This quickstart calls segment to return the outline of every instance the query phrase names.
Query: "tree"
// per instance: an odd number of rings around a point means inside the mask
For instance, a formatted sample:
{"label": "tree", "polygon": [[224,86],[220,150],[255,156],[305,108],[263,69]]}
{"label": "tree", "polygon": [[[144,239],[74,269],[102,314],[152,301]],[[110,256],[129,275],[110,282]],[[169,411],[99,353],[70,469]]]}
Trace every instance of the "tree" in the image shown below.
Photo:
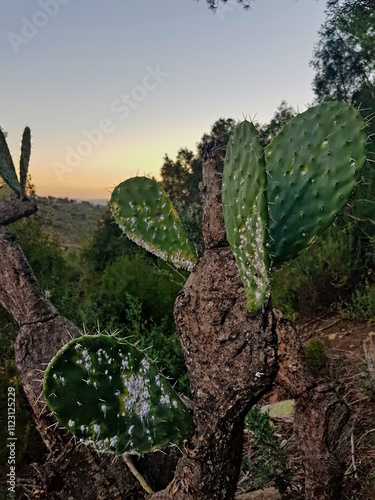
{"label": "tree", "polygon": [[[228,0],[206,0],[210,10],[214,12],[216,12],[219,7],[228,3]],[[253,0],[236,0],[238,4],[242,6],[244,10],[249,10],[250,8],[250,2]]]}
{"label": "tree", "polygon": [[373,0],[331,0],[327,2],[326,19],[319,32],[319,40],[314,49],[313,58],[310,64],[316,72],[313,82],[313,89],[318,101],[333,99],[349,101],[354,92],[360,89],[363,84],[370,84],[375,74],[375,9]]}
{"label": "tree", "polygon": [[284,124],[288,122],[296,113],[292,106],[288,105],[284,99],[278,107],[271,121],[267,124],[263,124],[258,127],[259,133],[259,139],[264,148],[266,147],[274,136],[277,134]]}
{"label": "tree", "polygon": [[163,187],[176,207],[188,236],[193,243],[199,256],[202,256],[204,247],[201,228],[202,206],[201,192],[202,174],[202,161],[200,153],[203,144],[214,139],[221,139],[225,147],[233,130],[236,122],[232,119],[219,118],[212,126],[209,134],[205,133],[197,144],[197,148],[196,153],[186,148],[181,148],[177,154],[175,162],[166,154],[164,158],[164,162],[161,168],[161,180]]}
{"label": "tree", "polygon": [[[174,201],[178,200],[182,203],[186,204],[192,201],[197,193],[197,189],[199,181],[199,176],[201,172],[201,164],[195,157],[193,152],[186,148],[182,148],[178,151],[176,161],[171,160],[166,154],[161,170],[161,175],[164,189],[169,193],[170,198]],[[198,178],[195,187],[192,181],[192,176],[194,179],[197,175]]]}
{"label": "tree", "polygon": [[175,162],[166,155],[161,170],[162,185],[174,204],[177,203],[181,206],[185,207],[191,204],[201,204],[201,195],[199,189],[199,184],[202,180],[202,161],[200,155],[201,149],[204,143],[216,139],[222,140],[224,145],[226,145],[235,125],[235,121],[232,119],[219,118],[212,126],[209,134],[205,133],[197,144],[197,148],[196,153],[186,148],[181,148],[178,152]]}

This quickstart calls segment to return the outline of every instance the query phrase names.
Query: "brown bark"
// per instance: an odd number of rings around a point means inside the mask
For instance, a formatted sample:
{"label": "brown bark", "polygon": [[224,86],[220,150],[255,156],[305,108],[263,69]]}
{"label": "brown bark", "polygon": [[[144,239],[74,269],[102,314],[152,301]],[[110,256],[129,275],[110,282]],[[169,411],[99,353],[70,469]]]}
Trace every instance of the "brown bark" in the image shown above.
{"label": "brown bark", "polygon": [[5,198],[0,201],[0,226],[4,226],[14,222],[24,217],[27,217],[37,212],[37,206],[32,202],[28,200],[22,200],[14,194],[10,196]]}
{"label": "brown bark", "polygon": [[206,248],[205,253],[189,277],[175,304],[175,318],[184,352],[190,379],[192,399],[194,404],[195,435],[185,448],[184,454],[177,467],[174,480],[165,491],[155,494],[154,499],[230,500],[234,498],[242,455],[242,444],[244,417],[249,410],[271,386],[277,370],[275,325],[271,311],[252,313],[248,311],[244,289],[232,254],[226,241],[221,206],[221,148],[219,143],[214,143],[212,149],[206,147],[203,180],[204,187],[203,232]]}
{"label": "brown bark", "polygon": [[294,430],[297,442],[303,461],[305,472],[305,496],[306,500],[324,499],[329,500],[340,500],[342,493],[342,486],[345,469],[345,460],[349,455],[349,441],[352,425],[350,409],[338,395],[333,387],[328,384],[317,385],[306,369],[304,361],[304,349],[293,324],[289,321],[279,312],[275,310],[279,348],[279,369],[276,381],[289,396],[295,398]]}

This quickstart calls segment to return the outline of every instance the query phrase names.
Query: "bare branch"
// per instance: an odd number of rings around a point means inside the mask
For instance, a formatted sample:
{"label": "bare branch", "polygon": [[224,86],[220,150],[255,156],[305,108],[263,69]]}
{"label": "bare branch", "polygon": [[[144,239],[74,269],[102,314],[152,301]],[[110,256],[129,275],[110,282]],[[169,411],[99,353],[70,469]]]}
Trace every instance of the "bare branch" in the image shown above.
{"label": "bare branch", "polygon": [[27,217],[36,213],[38,209],[37,205],[31,201],[27,200],[22,200],[14,195],[11,196],[4,199],[0,200],[0,226],[5,226],[23,218]]}

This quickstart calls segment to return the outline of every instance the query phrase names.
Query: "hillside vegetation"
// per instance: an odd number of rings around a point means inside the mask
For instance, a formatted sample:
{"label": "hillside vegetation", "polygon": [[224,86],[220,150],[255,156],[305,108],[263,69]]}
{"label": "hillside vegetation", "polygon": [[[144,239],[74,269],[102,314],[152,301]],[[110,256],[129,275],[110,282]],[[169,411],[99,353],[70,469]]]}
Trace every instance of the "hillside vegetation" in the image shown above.
{"label": "hillside vegetation", "polygon": [[65,198],[56,198],[50,196],[46,197],[37,197],[36,201],[39,207],[38,214],[42,220],[43,231],[50,236],[55,236],[63,248],[78,249],[85,238],[94,231],[100,218],[104,214],[105,207],[101,205],[93,204],[88,201],[81,201]]}

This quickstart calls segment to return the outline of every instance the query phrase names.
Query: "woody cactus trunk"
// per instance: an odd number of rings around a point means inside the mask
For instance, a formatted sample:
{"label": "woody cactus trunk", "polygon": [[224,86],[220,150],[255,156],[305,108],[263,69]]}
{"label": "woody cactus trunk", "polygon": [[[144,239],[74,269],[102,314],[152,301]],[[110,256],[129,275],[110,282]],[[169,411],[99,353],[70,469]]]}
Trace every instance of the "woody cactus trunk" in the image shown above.
{"label": "woody cactus trunk", "polygon": [[[36,414],[40,431],[51,451],[58,449],[62,458],[53,470],[64,478],[76,477],[70,491],[63,488],[55,495],[50,487],[49,498],[136,498],[123,479],[127,472],[118,460],[113,466],[110,453],[142,453],[163,446],[170,441],[180,443],[183,452],[173,479],[165,489],[153,494],[153,499],[232,500],[235,495],[241,460],[244,417],[249,410],[275,383],[296,400],[295,433],[306,471],[306,499],[340,499],[350,428],[350,411],[329,385],[317,386],[305,369],[302,347],[292,324],[272,307],[270,297],[272,269],[296,257],[330,223],[345,203],[359,177],[365,157],[363,123],[357,111],[343,103],[329,103],[311,109],[292,120],[263,153],[253,124],[246,122],[239,125],[229,143],[224,164],[222,143],[215,141],[203,147],[203,232],[205,251],[199,262],[166,193],[157,182],[146,178],[133,178],[115,188],[111,201],[114,216],[128,237],[158,256],[192,272],[175,302],[175,318],[190,378],[193,409],[193,425],[185,407],[151,361],[130,344],[105,336],[86,336],[71,340],[79,335],[76,327],[60,316],[43,295],[14,238],[3,227],[0,240],[0,256],[4,272],[0,274],[0,301],[21,325],[16,344],[16,360],[26,392]],[[42,407],[41,382],[35,379],[36,370],[45,370],[44,394],[56,420],[89,446],[79,448],[60,430],[54,430]],[[0,160],[7,164],[3,177],[20,197],[22,193],[7,151]],[[26,212],[29,201],[17,199],[18,213]],[[78,480],[77,473],[84,478],[91,474],[95,481]],[[92,446],[104,453],[99,457],[90,451]],[[6,225],[13,218],[8,215],[1,224]],[[106,471],[102,476],[96,473],[100,466]]]}

